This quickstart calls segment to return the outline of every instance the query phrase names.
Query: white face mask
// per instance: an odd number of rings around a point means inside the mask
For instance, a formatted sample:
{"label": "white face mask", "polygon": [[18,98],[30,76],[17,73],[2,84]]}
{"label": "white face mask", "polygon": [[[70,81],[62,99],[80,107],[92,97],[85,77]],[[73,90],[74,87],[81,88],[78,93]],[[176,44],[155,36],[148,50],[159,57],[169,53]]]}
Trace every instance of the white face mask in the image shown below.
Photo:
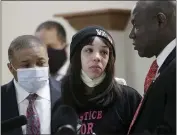
{"label": "white face mask", "polygon": [[22,87],[27,91],[30,93],[35,93],[40,89],[44,87],[48,82],[49,74],[49,68],[47,67],[36,67],[34,68],[23,68],[17,69],[17,72],[18,84]]}

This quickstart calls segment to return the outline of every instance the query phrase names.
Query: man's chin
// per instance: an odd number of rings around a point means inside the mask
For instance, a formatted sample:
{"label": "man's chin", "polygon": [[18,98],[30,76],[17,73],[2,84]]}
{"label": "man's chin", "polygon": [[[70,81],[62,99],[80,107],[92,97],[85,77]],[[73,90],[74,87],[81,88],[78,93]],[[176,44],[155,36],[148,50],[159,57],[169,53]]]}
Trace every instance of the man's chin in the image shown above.
{"label": "man's chin", "polygon": [[147,57],[145,53],[141,52],[138,51],[138,55],[142,58]]}
{"label": "man's chin", "polygon": [[141,57],[145,57],[143,52],[138,51],[138,55]]}
{"label": "man's chin", "polygon": [[138,51],[138,55],[143,58],[145,57],[146,58],[150,58],[154,56],[152,55],[148,54],[150,55],[143,53],[145,52],[142,52]]}

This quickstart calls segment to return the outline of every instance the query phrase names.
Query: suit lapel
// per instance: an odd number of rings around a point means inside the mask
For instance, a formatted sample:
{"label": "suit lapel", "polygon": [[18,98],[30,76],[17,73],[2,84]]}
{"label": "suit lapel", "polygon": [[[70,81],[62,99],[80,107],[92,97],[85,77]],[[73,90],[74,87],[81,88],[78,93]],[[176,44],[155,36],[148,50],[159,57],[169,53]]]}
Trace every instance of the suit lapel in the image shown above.
{"label": "suit lapel", "polygon": [[[53,87],[50,79],[49,78],[50,89],[51,103],[51,109],[52,109],[57,99],[59,99],[60,95],[60,91]],[[60,87],[59,85],[58,87]]]}
{"label": "suit lapel", "polygon": [[166,59],[162,65],[159,70],[159,73],[162,73],[167,66],[168,68],[168,66],[173,59],[176,58],[176,46]]}
{"label": "suit lapel", "polygon": [[[152,88],[157,81],[159,77],[163,74],[163,70],[164,72],[166,68],[167,68],[174,58],[176,58],[176,46],[168,56],[158,71],[158,75],[155,79],[151,84],[149,87],[148,91],[147,91],[146,95],[149,95],[148,93],[150,93]],[[144,97],[146,98],[147,96]]]}
{"label": "suit lapel", "polygon": [[144,100],[143,104],[144,103],[147,97],[148,94],[149,96],[150,91],[151,93],[152,88],[159,78],[163,73],[163,70],[164,72],[166,68],[167,68],[174,58],[176,58],[176,46],[168,56],[158,71],[158,77],[156,77],[156,78],[151,84],[149,87],[149,89],[148,89],[146,94],[145,95]]}
{"label": "suit lapel", "polygon": [[[9,99],[6,104],[7,109],[6,118],[9,119],[14,117],[19,116],[18,104],[17,103],[16,93],[13,81],[11,81],[7,86],[6,93],[7,99]],[[22,134],[22,129],[20,128],[13,130],[12,134],[20,134],[18,135]]]}
{"label": "suit lapel", "polygon": [[[162,65],[158,72],[160,73],[158,77],[157,76],[157,81],[163,72],[168,66],[172,61],[172,60],[176,58],[176,46],[166,59]],[[137,117],[135,121],[135,123],[138,118],[144,106],[144,105],[148,98],[149,93],[152,92],[153,89],[152,88],[154,84],[155,82],[156,84],[156,80],[153,82],[152,82],[147,91],[145,95],[144,93],[144,98],[141,106]]]}
{"label": "suit lapel", "polygon": [[[52,120],[53,116],[52,109],[54,107],[55,103],[57,100],[58,99],[60,98],[60,91],[56,89],[56,88],[52,86],[51,79],[49,79],[50,89],[51,103],[51,133],[53,128],[52,127],[53,123],[52,125],[53,121]],[[60,87],[60,86],[61,85],[57,86]]]}

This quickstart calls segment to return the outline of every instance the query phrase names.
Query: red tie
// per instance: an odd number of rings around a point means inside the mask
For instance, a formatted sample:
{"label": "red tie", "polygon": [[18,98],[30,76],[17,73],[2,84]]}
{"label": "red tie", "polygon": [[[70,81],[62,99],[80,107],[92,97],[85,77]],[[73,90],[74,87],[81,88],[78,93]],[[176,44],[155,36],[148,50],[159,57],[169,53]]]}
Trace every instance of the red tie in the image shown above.
{"label": "red tie", "polygon": [[155,77],[158,67],[157,62],[155,59],[151,66],[147,75],[145,79],[144,87],[144,91],[145,93],[148,89],[152,81]]}
{"label": "red tie", "polygon": [[[144,91],[146,92],[151,83],[155,76],[157,71],[158,67],[156,60],[152,63],[152,64],[146,77],[144,87]],[[144,97],[143,96],[140,102],[139,106],[138,106],[133,118],[131,123],[129,127],[129,129],[127,135],[129,135],[129,133],[137,117],[143,101]]]}
{"label": "red tie", "polygon": [[26,134],[35,135],[40,135],[40,122],[38,114],[34,104],[34,102],[38,96],[37,94],[31,94],[26,98],[29,100],[29,104],[27,110],[27,123]]}

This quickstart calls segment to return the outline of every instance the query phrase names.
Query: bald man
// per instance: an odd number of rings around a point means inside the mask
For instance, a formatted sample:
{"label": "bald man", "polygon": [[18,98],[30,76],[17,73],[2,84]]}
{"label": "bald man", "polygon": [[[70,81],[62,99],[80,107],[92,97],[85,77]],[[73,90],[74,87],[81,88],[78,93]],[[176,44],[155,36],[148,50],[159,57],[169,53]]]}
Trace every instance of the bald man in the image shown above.
{"label": "bald man", "polygon": [[144,88],[144,97],[137,110],[129,128],[128,134],[143,134],[147,133],[152,134],[164,134],[171,135],[176,133],[176,6],[175,1],[138,1],[132,12],[131,20],[133,27],[131,31],[129,36],[133,41],[134,48],[138,53],[140,57],[145,57],[150,58],[154,56],[157,57],[152,64],[147,75],[145,79]]}

